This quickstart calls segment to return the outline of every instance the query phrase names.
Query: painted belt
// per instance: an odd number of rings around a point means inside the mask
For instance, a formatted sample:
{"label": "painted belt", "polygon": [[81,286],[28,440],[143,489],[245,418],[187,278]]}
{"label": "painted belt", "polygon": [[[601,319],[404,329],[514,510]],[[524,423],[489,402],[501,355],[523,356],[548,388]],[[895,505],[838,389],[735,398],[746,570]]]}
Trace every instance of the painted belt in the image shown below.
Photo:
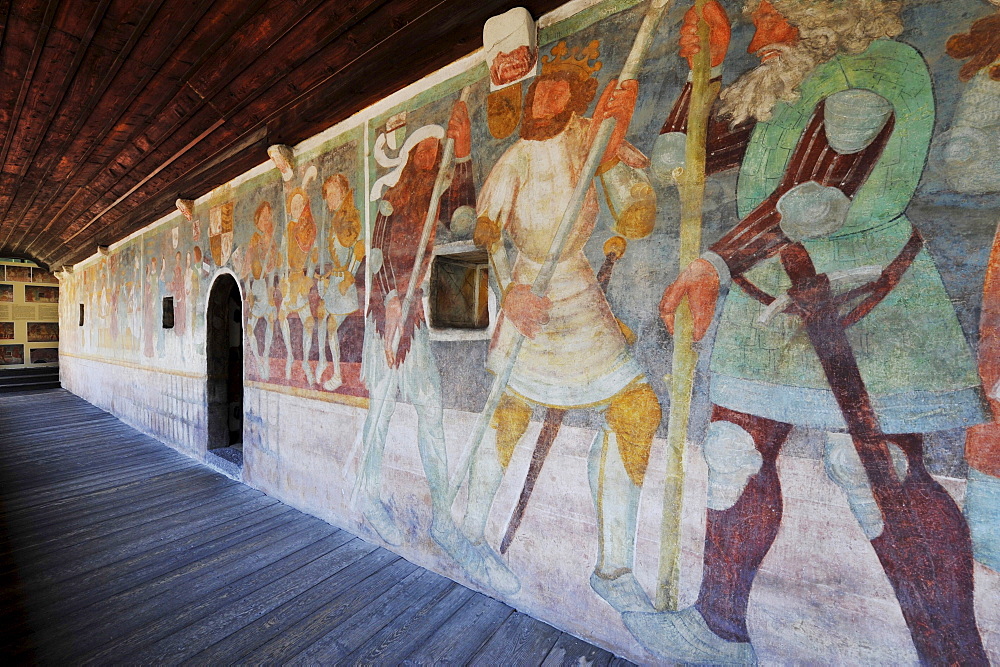
{"label": "painted belt", "polygon": [[[840,276],[830,273],[830,282],[836,282],[838,277],[848,278],[865,272],[878,273],[874,280],[835,296],[831,300],[830,306],[836,308],[859,297],[862,301],[841,318],[841,325],[845,329],[855,324],[872,311],[898,284],[924,245],[924,241],[918,230],[914,229],[910,237],[898,255],[885,268],[871,267],[862,267],[857,271],[843,272]],[[777,312],[804,315],[800,308],[785,294],[778,297],[773,296],[751,282],[742,274],[732,276],[732,281],[751,297],[768,307],[761,317],[762,323],[766,323]]]}

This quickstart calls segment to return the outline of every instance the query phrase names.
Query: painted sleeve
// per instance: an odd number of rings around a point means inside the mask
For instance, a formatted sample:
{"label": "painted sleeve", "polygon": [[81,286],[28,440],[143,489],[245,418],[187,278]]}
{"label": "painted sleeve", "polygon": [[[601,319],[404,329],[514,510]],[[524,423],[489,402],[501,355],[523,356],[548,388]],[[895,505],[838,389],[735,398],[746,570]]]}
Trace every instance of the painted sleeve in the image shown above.
{"label": "painted sleeve", "polygon": [[477,219],[474,236],[474,242],[489,253],[495,279],[502,295],[511,283],[511,268],[502,236],[503,231],[511,221],[519,187],[519,183],[512,153],[508,152],[497,162],[484,183],[477,202]]}
{"label": "painted sleeve", "polygon": [[[728,122],[720,117],[719,108],[720,104],[717,100],[710,115],[706,149],[706,170],[709,175],[740,166],[756,121],[749,120],[732,127]],[[685,134],[687,130],[692,83],[686,83],[660,131],[661,135],[673,133]]]}
{"label": "painted sleeve", "polygon": [[391,225],[390,220],[391,216],[383,212],[388,203],[383,200],[379,202],[379,210],[373,227],[371,245],[373,253],[384,259],[377,267],[373,264],[370,305],[368,314],[375,318],[376,322],[384,323],[385,299],[394,289],[394,285],[391,279],[391,267],[386,258],[388,247],[388,237]]}
{"label": "painted sleeve", "polygon": [[709,251],[725,262],[732,276],[741,275],[760,262],[773,256],[792,242],[782,229],[778,203],[784,195],[797,186],[812,182],[820,186],[836,189],[851,200],[865,182],[879,160],[895,126],[894,116],[890,114],[882,128],[868,145],[853,153],[840,153],[832,147],[828,139],[824,122],[825,103],[819,102],[790,159],[783,178],[776,190],[734,228],[710,247]]}
{"label": "painted sleeve", "polygon": [[474,209],[476,205],[476,196],[471,158],[457,159],[451,183],[442,196],[439,217],[449,229],[456,214],[461,215],[462,210]]}
{"label": "painted sleeve", "polygon": [[491,170],[484,183],[479,194],[476,205],[477,220],[487,219],[496,226],[498,231],[506,227],[513,213],[514,204],[518,189],[518,180],[516,165],[517,160],[513,158],[512,150],[516,149],[516,144],[511,150],[504,154]]}

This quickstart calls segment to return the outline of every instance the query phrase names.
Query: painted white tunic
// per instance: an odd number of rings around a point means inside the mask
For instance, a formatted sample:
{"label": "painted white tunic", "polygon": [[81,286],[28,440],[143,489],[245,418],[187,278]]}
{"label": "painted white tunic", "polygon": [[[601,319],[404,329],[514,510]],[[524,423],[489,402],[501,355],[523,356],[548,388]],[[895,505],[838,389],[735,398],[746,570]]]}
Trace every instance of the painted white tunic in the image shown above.
{"label": "painted white tunic", "polygon": [[[331,270],[322,298],[327,312],[333,315],[346,315],[359,310],[359,298],[356,282],[352,282],[345,292],[341,291],[340,286],[348,270]],[[346,247],[341,244],[338,239],[334,238],[329,241],[329,251],[336,264],[342,267],[350,267],[354,254],[354,246]]]}
{"label": "painted white tunic", "polygon": [[[632,356],[583,249],[594,230],[599,210],[595,187],[592,183],[546,293],[552,303],[548,322],[533,339],[525,339],[508,387],[531,401],[551,406],[578,407],[606,401],[643,373]],[[531,286],[549,252],[550,244],[571,196],[586,157],[587,120],[573,118],[563,133],[543,141],[518,140],[496,163],[481,190],[477,208],[478,217],[488,217],[506,232],[518,252],[511,272],[513,282]],[[487,362],[490,372],[499,372],[516,329],[501,315]]]}

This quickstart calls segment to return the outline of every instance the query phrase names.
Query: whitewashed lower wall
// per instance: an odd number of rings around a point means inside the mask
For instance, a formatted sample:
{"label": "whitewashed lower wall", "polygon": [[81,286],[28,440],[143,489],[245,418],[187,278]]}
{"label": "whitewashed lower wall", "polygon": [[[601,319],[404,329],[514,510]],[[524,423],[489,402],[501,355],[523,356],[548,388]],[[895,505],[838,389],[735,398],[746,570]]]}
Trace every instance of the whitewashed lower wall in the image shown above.
{"label": "whitewashed lower wall", "polygon": [[206,447],[206,378],[195,373],[186,374],[166,372],[118,362],[99,361],[91,357],[76,356],[60,352],[60,377],[63,387],[80,396],[89,402],[109,412],[136,429],[154,437],[199,460],[203,460]]}
{"label": "whitewashed lower wall", "polygon": [[[820,460],[784,454],[778,461],[786,508],[780,532],[756,579],[750,601],[749,628],[762,664],[810,662],[823,654],[825,663],[872,663],[917,664],[917,657],[893,592],[838,487],[827,479]],[[586,479],[586,455],[594,434],[590,429],[563,427],[540,475],[525,518],[507,556],[512,569],[522,577],[522,591],[504,601],[519,610],[643,664],[657,661],[634,641],[615,612],[590,589],[588,581],[597,555],[596,519]],[[363,408],[248,387],[245,396],[244,482],[269,495],[377,543],[381,542],[349,506],[357,461],[349,461],[366,415]],[[199,460],[206,458],[204,379],[72,356],[63,356],[61,368],[63,386],[146,433]],[[469,586],[461,571],[429,540],[430,498],[415,442],[416,414],[411,406],[399,403],[390,429],[384,464],[383,499],[406,531],[403,546],[394,550],[411,561]],[[701,577],[706,468],[696,447],[688,452],[684,512],[682,603],[694,602]],[[654,592],[666,443],[656,440],[642,499],[637,545],[637,576],[650,594]],[[494,507],[487,535],[492,544],[498,544],[524,479],[540,424],[534,422],[516,451]],[[992,662],[1000,664],[1000,609],[990,602],[1000,597],[1000,575],[976,565],[977,620]],[[447,409],[445,421],[450,461],[456,461],[476,415]],[[964,481],[938,478],[960,503],[964,494]],[[464,498],[460,494],[454,509],[461,514]]]}

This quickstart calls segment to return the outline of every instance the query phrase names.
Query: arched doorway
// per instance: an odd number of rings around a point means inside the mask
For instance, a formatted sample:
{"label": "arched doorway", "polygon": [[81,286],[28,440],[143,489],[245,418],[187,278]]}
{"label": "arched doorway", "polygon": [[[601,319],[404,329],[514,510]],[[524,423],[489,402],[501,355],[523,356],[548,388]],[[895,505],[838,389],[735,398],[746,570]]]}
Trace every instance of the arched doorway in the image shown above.
{"label": "arched doorway", "polygon": [[206,315],[206,325],[208,448],[209,452],[240,468],[243,462],[243,323],[241,295],[235,279],[229,274],[220,274],[214,282],[208,300]]}

